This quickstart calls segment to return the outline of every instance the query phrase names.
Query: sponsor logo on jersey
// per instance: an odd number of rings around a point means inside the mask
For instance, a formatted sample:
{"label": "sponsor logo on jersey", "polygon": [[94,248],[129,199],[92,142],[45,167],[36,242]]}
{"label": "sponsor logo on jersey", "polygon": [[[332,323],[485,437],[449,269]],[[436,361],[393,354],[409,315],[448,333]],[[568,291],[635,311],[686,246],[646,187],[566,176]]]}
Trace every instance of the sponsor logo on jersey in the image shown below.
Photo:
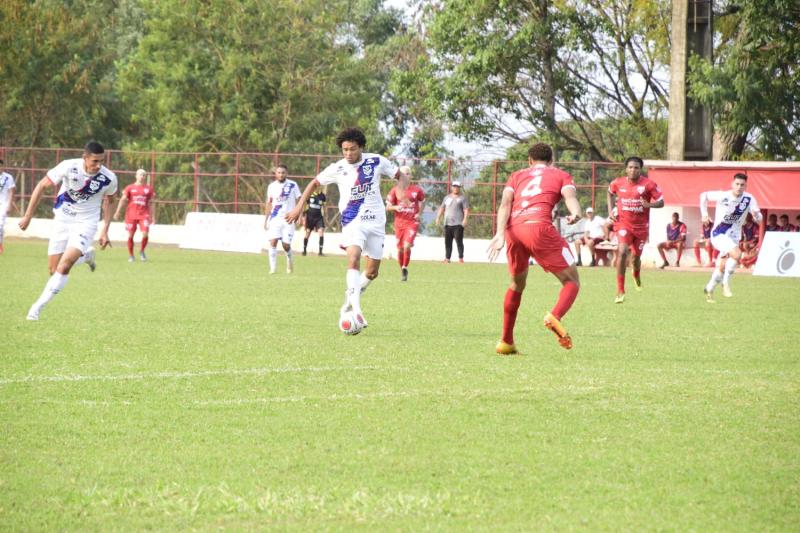
{"label": "sponsor logo on jersey", "polygon": [[[57,196],[54,206],[56,209],[65,204],[77,204],[85,202],[111,183],[110,179],[101,173],[99,173],[83,183],[82,187],[74,189],[67,188],[64,192]],[[73,168],[69,170],[71,175],[67,179],[76,186],[80,186],[80,178],[77,174],[77,170]]]}
{"label": "sponsor logo on jersey", "polygon": [[367,158],[358,168],[356,181],[350,192],[350,198],[345,208],[341,214],[342,225],[345,226],[355,219],[365,199],[369,194],[374,192],[373,181],[375,167],[379,164],[379,158]]}

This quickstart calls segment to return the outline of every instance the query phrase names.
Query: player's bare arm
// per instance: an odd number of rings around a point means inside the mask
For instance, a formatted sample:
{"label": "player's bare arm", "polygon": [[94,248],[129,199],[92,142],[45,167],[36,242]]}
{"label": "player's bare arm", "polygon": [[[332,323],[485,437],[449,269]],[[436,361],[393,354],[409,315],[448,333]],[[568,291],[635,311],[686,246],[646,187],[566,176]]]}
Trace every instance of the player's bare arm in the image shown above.
{"label": "player's bare arm", "polygon": [[115,220],[119,220],[120,215],[121,213],[125,208],[128,202],[128,201],[127,197],[123,195],[120,200],[118,204],[117,208],[113,216],[114,221]]}
{"label": "player's bare arm", "polygon": [[662,208],[664,205],[664,199],[662,198],[655,202],[650,202],[643,199],[642,202],[642,206],[645,208]]}
{"label": "player's bare arm", "polygon": [[496,259],[505,245],[505,231],[511,211],[511,207],[513,203],[514,191],[506,187],[503,192],[500,206],[497,215],[497,229],[495,234],[491,240],[487,252],[489,261],[492,262]]}
{"label": "player's bare arm", "polygon": [[613,221],[617,220],[613,214],[613,210],[614,204],[616,199],[614,194],[612,193],[610,189],[607,189],[607,200],[608,218]]}
{"label": "player's bare arm", "polygon": [[704,192],[700,194],[700,210],[703,224],[710,224],[711,220],[708,214],[708,192]]}
{"label": "player's bare arm", "polygon": [[117,199],[117,194],[113,194],[104,197],[102,205],[102,227],[99,242],[101,249],[104,249],[111,244],[108,235],[109,228],[112,216],[113,206]]}
{"label": "player's bare arm", "polygon": [[567,223],[571,225],[576,223],[582,216],[580,204],[577,198],[577,192],[575,186],[566,186],[561,189],[561,193],[565,203],[570,213],[566,218]]}
{"label": "player's bare arm", "polygon": [[320,184],[315,177],[307,186],[297,204],[291,211],[286,214],[285,219],[290,223],[296,222],[302,215],[303,208],[310,197],[319,186]]}
{"label": "player's bare arm", "polygon": [[26,211],[19,223],[20,229],[24,231],[27,229],[39,203],[46,190],[55,185],[49,177],[46,176],[38,182],[32,194]]}
{"label": "player's bare arm", "polygon": [[464,227],[466,227],[469,213],[469,208],[465,208],[464,211],[464,215],[462,223],[463,228]]}

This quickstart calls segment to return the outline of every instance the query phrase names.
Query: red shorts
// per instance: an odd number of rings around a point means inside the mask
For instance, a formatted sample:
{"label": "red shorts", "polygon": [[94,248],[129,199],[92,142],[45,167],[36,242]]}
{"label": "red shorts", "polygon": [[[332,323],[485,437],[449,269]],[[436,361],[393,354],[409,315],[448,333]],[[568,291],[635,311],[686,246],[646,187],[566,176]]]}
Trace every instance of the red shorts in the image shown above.
{"label": "red shorts", "polygon": [[528,268],[531,256],[546,272],[560,272],[576,262],[567,242],[551,223],[520,223],[506,229],[507,256],[510,274],[515,275],[525,272]]}
{"label": "red shorts", "polygon": [[404,244],[408,244],[409,246],[413,246],[419,225],[417,224],[398,225],[395,222],[395,234],[398,248],[402,248]]}
{"label": "red shorts", "polygon": [[664,249],[674,249],[678,248],[678,245],[684,243],[681,241],[664,241],[666,242],[662,243]]}
{"label": "red shorts", "polygon": [[136,219],[125,219],[125,228],[127,232],[135,231],[136,226],[138,225],[140,231],[144,232],[148,232],[149,228],[151,224],[151,221],[150,216]]}
{"label": "red shorts", "polygon": [[619,243],[628,245],[633,255],[637,256],[641,256],[642,253],[649,236],[649,232],[647,229],[641,230],[632,230],[627,227],[620,227],[617,232],[618,240]]}

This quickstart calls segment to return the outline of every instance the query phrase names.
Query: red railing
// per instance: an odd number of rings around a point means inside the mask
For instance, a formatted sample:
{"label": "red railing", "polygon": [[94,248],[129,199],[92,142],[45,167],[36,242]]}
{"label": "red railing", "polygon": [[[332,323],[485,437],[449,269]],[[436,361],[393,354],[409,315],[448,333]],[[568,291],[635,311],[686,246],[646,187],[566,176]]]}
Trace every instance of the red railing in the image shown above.
{"label": "red railing", "polygon": [[[212,211],[236,213],[263,213],[264,195],[271,176],[271,168],[278,163],[287,164],[291,178],[303,187],[326,165],[339,159],[338,155],[234,152],[147,152],[108,150],[106,154],[106,166],[117,174],[121,189],[132,182],[137,168],[148,170],[151,182],[156,190],[156,218],[159,223],[181,223],[188,211]],[[397,157],[395,161],[412,167],[415,182],[422,186],[430,199],[426,207],[424,233],[436,234],[441,230],[432,224],[433,216],[453,180],[462,181],[471,206],[470,219],[466,232],[469,237],[488,237],[495,229],[495,215],[507,175],[527,165],[522,161],[481,161],[446,159],[416,159]],[[40,148],[0,147],[0,159],[4,160],[2,169],[13,174],[17,184],[16,215],[25,208],[35,185],[62,159],[81,157],[81,148]],[[566,161],[557,165],[574,175],[583,207],[591,205],[601,212],[605,212],[605,190],[610,180],[622,172],[621,164]],[[330,225],[336,226],[338,217],[336,206],[339,192],[329,187],[326,219]],[[36,216],[49,217],[49,202],[42,201]],[[392,185],[386,180],[384,195]]]}

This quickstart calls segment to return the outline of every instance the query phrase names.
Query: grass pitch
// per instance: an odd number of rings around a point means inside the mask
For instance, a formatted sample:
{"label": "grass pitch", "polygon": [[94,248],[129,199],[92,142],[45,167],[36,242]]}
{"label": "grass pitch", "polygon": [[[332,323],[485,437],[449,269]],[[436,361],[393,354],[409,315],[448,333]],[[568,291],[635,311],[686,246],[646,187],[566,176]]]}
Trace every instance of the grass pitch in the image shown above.
{"label": "grass pitch", "polygon": [[615,285],[612,269],[581,269],[582,292],[564,322],[576,344],[568,353],[540,323],[559,290],[555,279],[534,268],[521,306],[516,339],[523,356],[495,357],[507,277],[504,265],[412,263],[409,283],[400,283],[398,265],[388,261],[362,300],[371,327],[357,337],[344,337],[335,326],[344,288],[343,258],[297,257],[294,274],[267,275],[266,257],[151,248],[151,262],[128,264],[120,246],[100,253],[95,274],[80,266],[37,324],[25,320],[26,311],[46,283],[46,242],[10,240],[0,261],[0,422],[0,530],[236,529],[327,530],[676,530],[797,531],[800,526],[800,332],[797,319],[799,281],[735,276],[733,298],[706,305],[701,291],[708,274],[644,271],[644,293],[630,292],[624,305],[613,305]]}

